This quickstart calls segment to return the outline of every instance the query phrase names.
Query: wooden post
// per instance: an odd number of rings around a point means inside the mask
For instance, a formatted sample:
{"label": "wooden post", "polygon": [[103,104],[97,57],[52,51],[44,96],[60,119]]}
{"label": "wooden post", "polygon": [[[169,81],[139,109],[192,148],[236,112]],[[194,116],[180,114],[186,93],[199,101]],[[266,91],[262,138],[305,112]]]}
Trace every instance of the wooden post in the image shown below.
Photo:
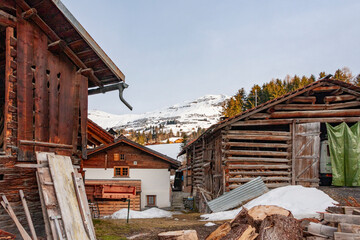
{"label": "wooden post", "polygon": [[32,237],[33,240],[37,240],[37,236],[35,230],[28,207],[24,194],[22,190],[19,190],[20,197],[23,205],[26,217],[30,230]]}
{"label": "wooden post", "polygon": [[296,183],[295,165],[296,161],[295,143],[296,127],[296,122],[294,119],[291,125],[290,125],[292,140],[292,169],[291,167],[292,171],[291,175],[292,179],[292,185],[295,185]]}

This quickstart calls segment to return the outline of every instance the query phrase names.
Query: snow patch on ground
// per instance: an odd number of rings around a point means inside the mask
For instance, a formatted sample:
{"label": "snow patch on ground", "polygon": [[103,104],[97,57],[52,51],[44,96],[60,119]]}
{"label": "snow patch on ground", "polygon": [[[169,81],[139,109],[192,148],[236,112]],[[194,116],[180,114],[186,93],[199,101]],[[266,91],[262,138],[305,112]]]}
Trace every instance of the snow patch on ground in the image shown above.
{"label": "snow patch on ground", "polygon": [[[326,194],[320,190],[313,188],[308,188],[301,186],[287,186],[274,189],[251,201],[244,205],[245,208],[250,209],[255,206],[262,205],[275,205],[286,209],[292,212],[295,218],[300,219],[304,218],[308,218],[319,217],[318,212],[324,212],[328,206],[332,206],[337,202],[331,198]],[[242,208],[239,208],[234,210],[201,215],[204,221],[218,221],[232,219],[239,213]]]}
{"label": "snow patch on ground", "polygon": [[[152,208],[142,211],[140,211],[130,210],[129,217],[129,219],[137,219],[156,218],[168,218],[172,217],[173,213],[171,212],[156,208]],[[120,209],[120,210],[112,214],[111,217],[113,219],[127,219],[128,210],[126,209]]]}
{"label": "snow patch on ground", "polygon": [[214,226],[217,224],[210,222],[209,222],[204,225],[204,226],[209,227]]}

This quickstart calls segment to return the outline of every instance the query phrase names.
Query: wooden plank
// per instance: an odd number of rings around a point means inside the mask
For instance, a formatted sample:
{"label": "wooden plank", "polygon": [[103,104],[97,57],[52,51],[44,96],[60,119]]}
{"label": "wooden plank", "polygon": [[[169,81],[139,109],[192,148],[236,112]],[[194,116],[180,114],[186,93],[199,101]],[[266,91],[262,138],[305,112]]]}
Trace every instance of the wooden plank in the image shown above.
{"label": "wooden plank", "polygon": [[227,157],[223,160],[225,160],[225,162],[279,162],[286,163],[290,162],[290,160],[285,158],[266,158],[242,157]]}
{"label": "wooden plank", "polygon": [[323,86],[317,87],[311,90],[314,92],[329,92],[341,89],[341,87],[337,85],[334,85],[330,86]]}
{"label": "wooden plank", "polygon": [[355,107],[360,106],[360,101],[353,101],[349,102],[342,103],[326,104],[316,104],[312,105],[306,104],[279,104],[274,106],[273,109],[276,110],[329,110],[342,109],[351,107]]}
{"label": "wooden plank", "polygon": [[324,102],[327,103],[334,102],[349,101],[357,99],[357,96],[351,95],[341,95],[337,96],[325,96],[324,98]]}
{"label": "wooden plank", "polygon": [[78,141],[79,128],[80,102],[80,82],[82,79],[80,74],[78,73],[76,73],[75,80],[74,95],[74,105],[73,114],[73,122],[72,127],[73,125],[72,139],[73,151],[74,155],[77,151]]}
{"label": "wooden plank", "polygon": [[59,126],[59,100],[58,95],[59,97],[60,81],[58,68],[59,64],[59,58],[53,55],[54,54],[49,54],[48,59],[48,67],[49,71],[47,75],[49,83],[49,122],[51,123],[49,126],[49,141],[52,143],[60,143],[59,136],[58,138]]}
{"label": "wooden plank", "polygon": [[5,210],[9,215],[14,222],[20,233],[22,238],[25,240],[31,240],[31,238],[25,230],[23,226],[22,226],[8,201],[5,196],[6,195],[2,195],[3,202],[2,200],[1,203],[1,204]]}
{"label": "wooden plank", "polygon": [[271,118],[308,118],[335,117],[351,117],[360,116],[360,110],[358,109],[348,109],[344,110],[334,110],[314,111],[297,111],[279,112],[275,112],[271,114]]}
{"label": "wooden plank", "polygon": [[339,223],[338,227],[338,231],[340,232],[349,233],[353,233],[360,234],[360,225],[351,224],[345,223]]}
{"label": "wooden plank", "polygon": [[335,214],[324,213],[324,220],[329,222],[346,223],[360,225],[360,216],[354,215]]}
{"label": "wooden plank", "polygon": [[67,239],[90,239],[87,234],[86,230],[83,224],[73,184],[71,175],[74,171],[70,157],[68,157],[57,155],[47,155],[49,163],[50,172],[54,183],[54,187],[56,195],[60,209],[66,235]]}
{"label": "wooden plank", "polygon": [[[33,70],[34,84],[34,107],[35,112],[34,137],[35,141],[45,142],[49,142],[49,100],[47,84],[48,79],[46,74],[47,66],[47,39],[46,35],[42,33],[40,29],[34,28],[34,35],[35,36],[33,43],[34,49],[36,49],[34,56],[34,65],[35,69]],[[35,151],[48,151],[48,147],[44,147],[35,147]]]}
{"label": "wooden plank", "polygon": [[[289,177],[261,177],[263,181],[276,181],[276,182],[280,181],[284,181],[288,182],[292,179]],[[228,182],[230,182],[245,183],[250,181],[256,178],[257,177],[251,177],[245,178],[247,177],[243,177],[241,178],[230,178],[229,177]]]}
{"label": "wooden plank", "polygon": [[87,151],[86,153],[87,145],[87,119],[88,111],[87,113],[88,107],[88,82],[85,77],[81,77],[84,79],[80,81],[80,115],[81,121],[81,139],[82,153],[82,157],[83,159],[87,159]]}
{"label": "wooden plank", "polygon": [[[17,92],[22,94],[17,94],[18,120],[18,140],[34,140],[33,117],[33,84],[32,86],[33,78],[32,67],[34,51],[32,42],[34,38],[33,28],[30,23],[24,20],[20,17],[18,18],[17,31],[18,40],[17,45],[17,61],[18,65],[17,70]],[[27,146],[23,146],[20,150],[18,159],[23,160],[34,160],[33,151],[33,147]]]}
{"label": "wooden plank", "polygon": [[292,102],[307,103],[315,104],[316,100],[316,97],[314,96],[298,96],[296,97],[291,98],[287,101]]}
{"label": "wooden plank", "polygon": [[283,175],[291,175],[291,172],[281,171],[266,171],[268,172],[260,171],[231,171],[227,174],[232,175],[241,175],[248,176],[246,175],[260,176]]}
{"label": "wooden plank", "polygon": [[28,206],[23,192],[22,190],[19,190],[20,198],[22,202],[26,217],[29,227],[31,234],[33,240],[37,240],[37,237],[33,223]]}
{"label": "wooden plank", "polygon": [[337,240],[360,240],[360,234],[349,233],[335,232],[334,235],[334,239]]}
{"label": "wooden plank", "polygon": [[245,142],[225,142],[224,144],[223,142],[223,146],[236,147],[244,147],[269,148],[288,148],[292,145],[280,143],[263,143]]}
{"label": "wooden plank", "polygon": [[252,165],[234,164],[229,164],[228,167],[230,169],[249,169],[253,170],[258,169],[264,170],[271,169],[290,169],[291,167],[287,165]]}
{"label": "wooden plank", "polygon": [[290,119],[285,119],[281,120],[275,119],[270,119],[266,120],[256,120],[240,121],[233,123],[230,125],[235,127],[238,126],[255,126],[272,125],[287,125],[291,123],[293,121]]}
{"label": "wooden plank", "polygon": [[38,188],[41,205],[43,218],[44,220],[45,229],[46,237],[47,240],[51,240],[52,238],[52,236],[50,224],[48,220],[49,218],[47,210],[45,204],[44,196],[43,193],[40,180],[39,178],[39,174],[40,173],[36,172],[36,176]]}
{"label": "wooden plank", "polygon": [[288,157],[290,154],[288,152],[272,151],[264,151],[246,150],[225,150],[224,153],[228,155],[235,155],[252,156],[269,156],[284,157]]}
{"label": "wooden plank", "polygon": [[223,132],[226,133],[230,135],[232,134],[237,135],[265,135],[282,136],[290,136],[290,132],[280,131],[264,131],[246,130],[228,130]]}
{"label": "wooden plank", "polygon": [[264,135],[224,135],[225,140],[226,139],[243,140],[258,140],[265,141],[263,140],[274,141],[286,141],[291,139],[290,136],[282,136]]}

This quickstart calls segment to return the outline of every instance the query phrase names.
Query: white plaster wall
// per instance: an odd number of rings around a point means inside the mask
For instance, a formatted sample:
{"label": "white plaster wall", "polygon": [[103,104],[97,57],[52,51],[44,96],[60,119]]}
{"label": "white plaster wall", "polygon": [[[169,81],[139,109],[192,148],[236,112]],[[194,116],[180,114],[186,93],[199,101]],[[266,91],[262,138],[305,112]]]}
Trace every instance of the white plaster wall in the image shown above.
{"label": "white plaster wall", "polygon": [[141,186],[142,190],[141,195],[141,208],[144,209],[146,204],[146,195],[156,195],[156,203],[157,207],[162,208],[171,206],[170,197],[170,190],[171,192],[170,183],[170,172],[166,169],[130,169],[128,178],[120,178],[114,177],[114,171],[111,167],[106,170],[103,168],[84,168],[85,172],[85,179],[94,180],[103,179],[120,180],[141,180]]}

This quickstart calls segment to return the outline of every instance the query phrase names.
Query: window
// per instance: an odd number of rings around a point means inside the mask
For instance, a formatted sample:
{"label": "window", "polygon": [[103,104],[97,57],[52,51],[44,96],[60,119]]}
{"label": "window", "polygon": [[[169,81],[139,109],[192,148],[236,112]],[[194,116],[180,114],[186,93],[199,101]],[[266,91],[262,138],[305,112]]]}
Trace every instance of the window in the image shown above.
{"label": "window", "polygon": [[125,154],[115,153],[114,154],[114,161],[121,161],[119,160],[124,161],[125,161]]}
{"label": "window", "polygon": [[129,167],[114,167],[114,177],[125,177],[129,176]]}
{"label": "window", "polygon": [[156,206],[156,195],[146,195],[147,201],[147,206]]}

